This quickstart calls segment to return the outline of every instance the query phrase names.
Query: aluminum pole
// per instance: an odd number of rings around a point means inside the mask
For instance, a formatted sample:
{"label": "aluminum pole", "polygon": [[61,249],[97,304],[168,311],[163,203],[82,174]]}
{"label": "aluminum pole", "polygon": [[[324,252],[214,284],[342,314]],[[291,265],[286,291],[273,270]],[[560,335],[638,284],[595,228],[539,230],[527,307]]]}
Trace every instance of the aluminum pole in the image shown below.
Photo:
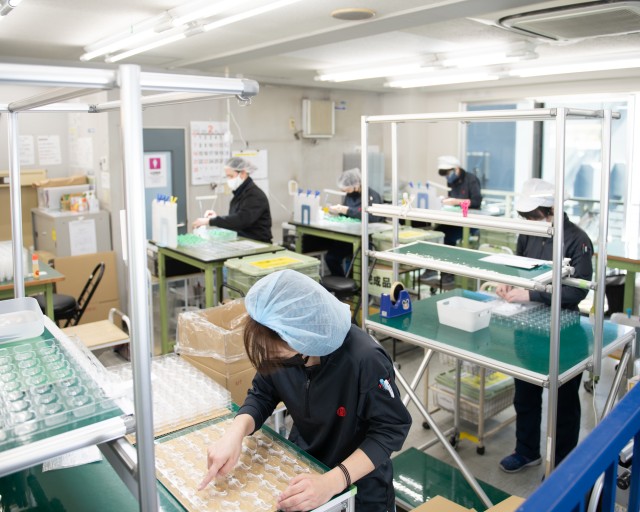
{"label": "aluminum pole", "polygon": [[[397,132],[398,126],[395,122],[391,124],[391,144],[392,156],[391,160],[392,170],[392,205],[396,206],[399,204],[398,199],[398,188],[399,184],[398,175],[399,170],[398,161],[398,134]],[[399,235],[398,230],[399,222],[397,218],[393,218],[393,223],[392,238],[393,242],[392,247],[397,247]],[[398,271],[399,267],[397,263],[393,261],[392,266],[392,273],[394,282],[398,280]]]}
{"label": "aluminum pole", "polygon": [[369,247],[368,238],[368,209],[369,205],[368,184],[368,154],[367,150],[368,144],[368,131],[367,116],[361,116],[361,174],[362,178],[361,185],[362,216],[361,249],[361,281],[360,285],[361,289],[361,310],[362,320],[361,325],[364,326],[368,313],[369,308],[368,283],[369,270],[368,269],[368,251]]}
{"label": "aluminum pole", "polygon": [[601,170],[600,193],[600,211],[598,249],[598,254],[596,271],[595,314],[593,358],[592,376],[596,381],[601,374],[602,362],[603,332],[606,269],[607,261],[607,250],[609,211],[609,193],[611,165],[611,124],[612,118],[610,110],[606,110],[603,115],[602,126]]}
{"label": "aluminum pole", "polygon": [[8,114],[8,132],[10,168],[10,209],[11,215],[12,237],[14,297],[18,298],[25,297],[25,291],[24,280],[25,272],[22,253],[23,249],[22,216],[21,191],[19,150],[19,137],[18,114],[13,112]]}
{"label": "aluminum pole", "polygon": [[139,498],[140,508],[143,512],[155,512],[158,508],[155,471],[153,420],[151,378],[151,340],[150,317],[147,299],[146,262],[146,224],[144,202],[144,183],[141,94],[140,81],[140,67],[132,65],[122,65],[119,69],[119,81],[122,105],[121,116],[127,231],[127,240],[129,256],[128,274],[129,288],[129,315],[132,321],[131,338],[137,449]]}
{"label": "aluminum pole", "polygon": [[549,375],[547,431],[545,474],[549,476],[555,465],[555,455],[558,391],[560,332],[562,272],[562,268],[564,241],[564,190],[566,115],[566,108],[557,108],[556,132],[555,179],[553,255],[552,280],[551,320],[550,331]]}

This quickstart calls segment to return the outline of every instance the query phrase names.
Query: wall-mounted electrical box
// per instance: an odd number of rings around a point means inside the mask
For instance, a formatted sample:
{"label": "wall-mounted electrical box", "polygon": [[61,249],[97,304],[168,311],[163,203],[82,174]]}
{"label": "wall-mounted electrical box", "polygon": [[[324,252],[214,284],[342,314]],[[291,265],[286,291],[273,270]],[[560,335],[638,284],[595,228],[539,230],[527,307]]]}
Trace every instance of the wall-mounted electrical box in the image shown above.
{"label": "wall-mounted electrical box", "polygon": [[333,136],[335,132],[334,102],[329,100],[315,100],[303,99],[302,110],[303,137],[308,138],[329,138]]}

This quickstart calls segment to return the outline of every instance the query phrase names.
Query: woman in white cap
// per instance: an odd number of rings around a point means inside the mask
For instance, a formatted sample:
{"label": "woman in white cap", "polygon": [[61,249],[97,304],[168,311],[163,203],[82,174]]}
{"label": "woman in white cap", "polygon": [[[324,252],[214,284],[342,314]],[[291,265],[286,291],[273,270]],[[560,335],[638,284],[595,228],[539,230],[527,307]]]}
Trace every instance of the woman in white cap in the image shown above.
{"label": "woman in white cap", "polygon": [[225,216],[218,216],[214,210],[207,210],[202,218],[198,218],[193,224],[194,229],[201,226],[213,226],[236,231],[240,236],[268,243],[272,242],[272,235],[271,231],[272,223],[269,204],[266,194],[257,186],[249,175],[255,170],[255,166],[243,158],[233,157],[226,161],[224,168],[228,187],[232,190],[233,196],[229,208],[229,214]]}
{"label": "woman in white cap", "polygon": [[357,485],[356,508],[359,512],[386,512],[395,510],[391,453],[401,449],[410,427],[411,417],[402,401],[394,380],[394,366],[388,354],[364,331],[352,324],[349,307],[342,303],[311,278],[293,270],[284,270],[265,276],[250,289],[245,300],[249,318],[245,327],[244,342],[249,358],[258,371],[244,403],[224,436],[208,449],[208,472],[201,485],[202,490],[216,475],[224,475],[233,469],[239,458],[243,439],[261,427],[282,400],[294,422],[288,439],[332,469],[322,475],[301,474],[291,480],[287,489],[274,500],[274,509],[286,511],[304,511],[316,508],[353,483]]}
{"label": "woman in white cap", "polygon": [[[516,445],[515,452],[500,461],[500,467],[504,472],[513,473],[541,463],[540,442],[542,407],[542,387],[516,379],[514,405],[516,412]],[[559,464],[578,443],[581,412],[579,392],[582,375],[580,374],[558,388],[557,424],[556,429],[555,464]],[[519,214],[526,219],[551,222],[554,218],[554,185],[540,179],[531,179],[524,183],[522,193],[516,200],[515,207]],[[570,221],[566,213],[563,213],[564,231],[564,258],[570,258],[570,264],[575,270],[573,277],[580,279],[591,280],[593,271],[592,265],[593,245],[587,234],[580,228]],[[553,259],[553,238],[545,238],[527,235],[519,235],[517,243],[517,255],[549,261]],[[551,305],[551,294],[549,293],[502,285],[497,288],[497,295],[510,302],[521,302],[532,301]],[[561,304],[563,308],[577,310],[579,302],[585,298],[588,292],[580,288],[561,286]]]}

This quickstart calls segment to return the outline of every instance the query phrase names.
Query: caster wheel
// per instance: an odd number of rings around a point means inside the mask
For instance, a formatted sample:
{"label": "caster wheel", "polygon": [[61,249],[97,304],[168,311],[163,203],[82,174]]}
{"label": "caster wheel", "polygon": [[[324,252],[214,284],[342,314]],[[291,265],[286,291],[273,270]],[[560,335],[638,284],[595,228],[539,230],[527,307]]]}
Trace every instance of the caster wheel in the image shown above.
{"label": "caster wheel", "polygon": [[588,381],[584,381],[583,385],[586,392],[592,394],[593,392],[593,384],[592,380],[586,380]]}
{"label": "caster wheel", "polygon": [[477,454],[480,455],[484,455],[485,451],[485,447],[483,446],[478,446],[476,449]]}
{"label": "caster wheel", "polygon": [[428,423],[429,422],[423,421],[422,426],[425,429],[430,429],[430,427]]}
{"label": "caster wheel", "polygon": [[449,443],[450,443],[452,447],[457,448],[459,440],[459,439],[457,435],[451,435],[449,439]]}

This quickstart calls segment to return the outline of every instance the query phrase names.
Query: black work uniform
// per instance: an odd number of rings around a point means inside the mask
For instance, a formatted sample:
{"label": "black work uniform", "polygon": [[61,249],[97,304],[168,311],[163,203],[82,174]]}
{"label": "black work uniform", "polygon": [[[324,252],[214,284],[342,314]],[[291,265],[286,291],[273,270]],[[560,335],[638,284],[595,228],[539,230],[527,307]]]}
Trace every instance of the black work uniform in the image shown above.
{"label": "black work uniform", "polygon": [[[332,275],[344,276],[345,272],[344,265],[345,259],[353,257],[353,244],[340,241],[332,241],[331,246],[325,257],[325,261]],[[360,191],[356,191],[348,194],[347,193],[342,204],[348,208],[346,217],[362,219],[362,196]],[[382,204],[381,196],[373,188],[368,188],[369,195],[368,202],[369,205],[376,204]],[[383,222],[384,218],[368,214],[368,222]]]}
{"label": "black work uniform", "polygon": [[[514,405],[516,412],[516,453],[531,459],[540,458],[540,445],[542,410],[542,387],[515,379]],[[579,394],[582,375],[581,373],[558,388],[555,464],[559,464],[578,443],[580,427],[581,409]],[[574,278],[591,280],[593,271],[592,267],[593,245],[587,234],[580,228],[571,222],[565,212],[564,217],[564,257],[570,258],[570,265],[575,268]],[[553,259],[553,238],[545,238],[526,235],[519,235],[517,245],[517,255],[549,261]],[[561,303],[563,308],[577,310],[578,303],[585,298],[589,291],[574,287],[562,286],[562,294]],[[529,291],[530,300],[551,305],[551,294],[545,292]]]}
{"label": "black work uniform", "polygon": [[[451,186],[447,197],[465,200],[470,199],[469,209],[480,209],[482,200],[480,183],[477,177],[473,174],[469,173],[463,169],[460,169],[460,174],[455,182]],[[445,238],[444,243],[447,245],[455,246],[462,237],[463,232],[463,228],[459,226],[442,225],[438,225],[437,229],[445,233]]]}
{"label": "black work uniform", "polygon": [[243,182],[233,193],[233,197],[230,203],[228,216],[218,216],[209,219],[209,225],[236,231],[239,236],[269,243],[273,240],[271,231],[272,223],[268,200],[265,194],[249,176]]}
{"label": "black work uniform", "polygon": [[[411,417],[401,400],[394,379],[393,364],[386,352],[368,335],[356,326],[352,326],[341,347],[327,356],[323,356],[319,365],[308,367],[301,366],[281,368],[269,374],[257,374],[253,381],[253,386],[238,413],[252,415],[257,429],[269,418],[278,403],[283,401],[293,420],[293,427],[288,439],[330,468],[335,468],[359,447],[369,458],[375,467],[373,471],[355,483],[357,487],[356,508],[357,512],[383,512],[395,510],[392,467],[390,453],[401,449],[411,424]],[[386,379],[390,384],[393,395],[380,385],[380,379]]]}

